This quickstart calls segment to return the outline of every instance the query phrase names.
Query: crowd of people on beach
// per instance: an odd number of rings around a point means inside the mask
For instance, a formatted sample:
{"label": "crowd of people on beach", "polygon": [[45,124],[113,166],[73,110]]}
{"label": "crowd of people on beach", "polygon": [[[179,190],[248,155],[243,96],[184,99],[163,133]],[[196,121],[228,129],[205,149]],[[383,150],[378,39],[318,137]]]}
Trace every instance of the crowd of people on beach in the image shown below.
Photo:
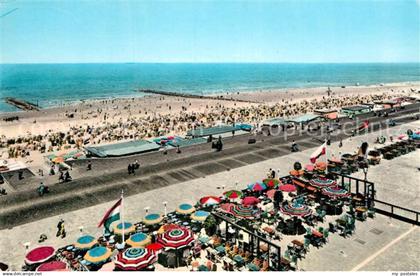
{"label": "crowd of people on beach", "polygon": [[[320,99],[304,100],[299,102],[284,99],[274,105],[266,104],[250,105],[246,107],[226,107],[220,103],[214,106],[206,106],[205,110],[199,112],[189,111],[186,107],[177,113],[170,112],[166,114],[159,113],[149,114],[140,111],[130,110],[131,106],[119,106],[115,108],[129,110],[129,115],[120,117],[116,120],[109,120],[110,115],[101,109],[89,114],[103,119],[100,124],[94,125],[83,124],[71,127],[65,132],[51,130],[43,135],[33,135],[29,133],[27,135],[11,138],[4,135],[0,136],[0,148],[7,148],[8,158],[26,157],[33,151],[38,151],[42,153],[57,151],[73,148],[80,148],[84,145],[100,144],[133,139],[147,139],[167,135],[180,135],[198,127],[210,127],[219,123],[230,124],[242,122],[252,124],[256,126],[262,121],[269,118],[280,117],[288,118],[299,115],[312,112],[316,109],[334,109],[346,106],[361,104],[391,98],[388,93],[373,95],[337,96],[324,97]],[[139,115],[133,115],[136,111]],[[85,119],[90,118],[83,115]]]}

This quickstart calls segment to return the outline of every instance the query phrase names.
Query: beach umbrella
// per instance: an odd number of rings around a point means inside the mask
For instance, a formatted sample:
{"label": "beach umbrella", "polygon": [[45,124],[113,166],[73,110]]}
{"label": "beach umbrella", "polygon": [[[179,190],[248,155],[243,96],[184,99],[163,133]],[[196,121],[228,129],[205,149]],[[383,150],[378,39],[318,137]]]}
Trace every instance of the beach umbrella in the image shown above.
{"label": "beach umbrella", "polygon": [[308,215],[312,213],[312,210],[306,205],[295,202],[285,205],[281,206],[280,209],[281,212],[287,215],[294,216],[304,216]]}
{"label": "beach umbrella", "polygon": [[263,182],[267,187],[268,188],[277,188],[280,183],[281,182],[277,179],[271,179],[267,178],[269,179],[264,179]]}
{"label": "beach umbrella", "polygon": [[314,170],[314,166],[312,164],[308,164],[305,166],[305,170],[309,172],[312,172]]}
{"label": "beach umbrella", "polygon": [[174,249],[178,249],[189,246],[193,243],[195,239],[194,238],[193,232],[189,229],[182,227],[178,228],[167,231],[162,234],[158,235],[157,239],[157,243],[159,243],[165,247],[165,248]]}
{"label": "beach umbrella", "polygon": [[206,220],[206,219],[210,214],[211,213],[204,211],[200,210],[198,211],[197,211],[191,215],[191,218],[192,220],[201,222]]}
{"label": "beach umbrella", "polygon": [[152,225],[160,223],[163,219],[163,216],[159,214],[155,213],[150,214],[146,215],[143,221],[144,224],[148,225]]}
{"label": "beach umbrella", "polygon": [[139,270],[143,269],[157,261],[157,257],[154,251],[143,248],[132,247],[127,249],[124,251],[119,253],[116,258],[115,263],[115,267],[124,270]]}
{"label": "beach umbrella", "polygon": [[205,196],[207,197],[202,197],[199,202],[200,202],[201,205],[216,205],[220,203],[221,201],[222,200],[218,197],[214,196]]}
{"label": "beach umbrella", "polygon": [[321,188],[332,186],[334,186],[336,185],[336,181],[331,179],[325,178],[318,177],[320,178],[311,179],[309,182],[311,185],[316,187]]}
{"label": "beach umbrella", "polygon": [[279,187],[279,191],[280,190],[284,192],[295,192],[297,189],[295,185],[289,184],[284,184],[286,185],[282,185]]}
{"label": "beach umbrella", "polygon": [[161,226],[157,232],[159,234],[161,234],[167,231],[181,227],[180,225],[172,223],[168,223],[170,224],[165,224]]}
{"label": "beach umbrella", "polygon": [[223,206],[221,206],[222,210],[235,216],[235,217],[246,218],[253,218],[258,212],[258,210],[256,210],[252,207],[250,206],[246,206],[228,203],[229,204],[223,204]]}
{"label": "beach umbrella", "polygon": [[89,249],[97,243],[96,239],[92,236],[88,235],[84,235],[84,236],[78,238],[75,244],[74,245],[75,248],[82,250]]}
{"label": "beach umbrella", "polygon": [[190,214],[194,212],[195,210],[195,208],[190,204],[185,203],[181,204],[177,207],[176,212],[180,214]]}
{"label": "beach umbrella", "polygon": [[224,192],[224,194],[223,194],[226,198],[231,199],[236,199],[241,197],[242,196],[242,192],[240,191],[235,190],[232,190]]}
{"label": "beach umbrella", "polygon": [[33,249],[27,253],[25,259],[25,263],[29,265],[37,264],[45,262],[52,258],[55,254],[55,249],[51,246],[42,246]]}
{"label": "beach umbrella", "polygon": [[242,204],[246,206],[251,205],[256,205],[261,201],[257,198],[252,196],[249,196],[242,199]]}
{"label": "beach umbrella", "polygon": [[348,191],[337,186],[329,186],[331,187],[326,187],[321,189],[322,194],[332,197],[336,198],[339,197],[349,197],[350,195]]}
{"label": "beach umbrella", "polygon": [[262,191],[267,189],[267,186],[263,183],[255,182],[257,183],[252,183],[248,185],[248,189],[252,191]]}
{"label": "beach umbrella", "polygon": [[68,271],[67,266],[67,264],[61,261],[51,261],[42,264],[36,268],[36,271],[44,272],[45,271]]}
{"label": "beach umbrella", "polygon": [[304,171],[302,170],[292,170],[288,173],[292,176],[298,177],[303,175],[304,173]]}
{"label": "beach umbrella", "polygon": [[63,163],[64,161],[64,157],[62,156],[58,156],[54,158],[51,160],[51,161],[55,163]]}
{"label": "beach umbrella", "polygon": [[88,252],[84,255],[84,259],[89,262],[95,264],[99,264],[104,262],[110,258],[112,254],[111,250],[107,248],[102,246],[97,246],[99,247],[95,247],[87,251]]}
{"label": "beach umbrella", "polygon": [[274,197],[274,195],[276,191],[275,189],[271,189],[267,191],[266,194],[268,198],[273,199]]}
{"label": "beach umbrella", "polygon": [[114,234],[122,235],[123,229],[124,227],[124,234],[128,234],[132,233],[136,231],[136,226],[129,222],[123,222],[125,223],[120,223],[115,226],[114,227]]}
{"label": "beach umbrella", "polygon": [[147,244],[146,249],[154,251],[158,251],[162,249],[164,247],[161,244],[157,243],[152,243],[148,245]]}
{"label": "beach umbrella", "polygon": [[144,233],[136,233],[132,235],[131,235],[129,239],[127,239],[126,243],[132,247],[142,247],[150,243],[151,241],[151,240],[150,236]]}
{"label": "beach umbrella", "polygon": [[320,161],[315,163],[315,168],[318,170],[326,170],[327,166],[327,163],[326,162],[322,162]]}

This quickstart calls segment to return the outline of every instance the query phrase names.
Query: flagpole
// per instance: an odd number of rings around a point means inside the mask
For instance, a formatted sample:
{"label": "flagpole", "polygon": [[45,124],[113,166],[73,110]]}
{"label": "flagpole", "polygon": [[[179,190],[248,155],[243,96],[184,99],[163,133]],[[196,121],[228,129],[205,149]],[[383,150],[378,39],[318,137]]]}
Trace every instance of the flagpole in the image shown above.
{"label": "flagpole", "polygon": [[121,194],[121,214],[122,230],[122,245],[124,249],[125,247],[125,230],[124,213],[124,199],[123,197],[124,193],[122,189]]}

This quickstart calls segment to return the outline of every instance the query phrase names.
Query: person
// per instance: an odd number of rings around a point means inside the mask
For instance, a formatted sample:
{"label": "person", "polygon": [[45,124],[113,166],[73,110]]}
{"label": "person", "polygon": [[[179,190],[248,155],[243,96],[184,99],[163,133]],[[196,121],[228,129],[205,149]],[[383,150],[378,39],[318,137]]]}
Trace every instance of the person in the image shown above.
{"label": "person", "polygon": [[130,175],[132,172],[132,166],[131,162],[128,166],[128,174]]}
{"label": "person", "polygon": [[271,173],[271,178],[274,179],[275,177],[275,173],[276,175],[275,170],[272,170],[270,167]]}
{"label": "person", "polygon": [[43,241],[47,240],[47,236],[45,234],[41,234],[38,241],[40,243],[45,242]]}
{"label": "person", "polygon": [[340,149],[343,145],[342,139],[340,139],[339,143],[338,147],[339,146]]}
{"label": "person", "polygon": [[90,160],[89,160],[87,165],[87,169],[88,171],[92,170],[92,164]]}
{"label": "person", "polygon": [[52,165],[50,169],[50,173],[48,174],[52,175],[55,175],[54,165]]}
{"label": "person", "polygon": [[21,180],[24,178],[23,175],[23,171],[21,170],[19,170],[18,175],[18,179]]}
{"label": "person", "polygon": [[72,179],[69,173],[69,171],[66,171],[65,175],[64,176],[64,181],[67,182],[71,181]]}
{"label": "person", "polygon": [[296,144],[295,140],[292,141],[291,150],[292,152],[296,152],[300,150],[299,149],[297,143]]}
{"label": "person", "polygon": [[66,237],[66,233],[64,225],[64,220],[62,219],[60,219],[59,223],[57,225],[57,230],[56,237],[61,237],[62,239]]}
{"label": "person", "polygon": [[281,201],[282,202],[284,198],[282,192],[280,190],[276,190],[274,194],[274,206],[277,210],[280,206]]}
{"label": "person", "polygon": [[43,196],[45,193],[45,187],[43,183],[44,182],[41,182],[38,188],[38,192],[39,196]]}
{"label": "person", "polygon": [[140,165],[137,159],[136,159],[134,163],[133,168],[133,169],[137,170],[135,169],[139,169]]}
{"label": "person", "polygon": [[179,145],[177,145],[177,148],[176,153],[180,154],[181,152]]}
{"label": "person", "polygon": [[63,182],[64,180],[64,175],[63,171],[60,171],[59,180],[59,182]]}

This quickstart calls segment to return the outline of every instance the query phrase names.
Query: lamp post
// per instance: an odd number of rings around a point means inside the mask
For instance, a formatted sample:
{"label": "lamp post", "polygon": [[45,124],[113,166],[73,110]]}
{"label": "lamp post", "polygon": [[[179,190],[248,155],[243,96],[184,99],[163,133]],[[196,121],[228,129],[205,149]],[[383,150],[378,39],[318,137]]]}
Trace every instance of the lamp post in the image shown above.
{"label": "lamp post", "polygon": [[167,215],[167,201],[165,201],[161,203],[164,205],[164,217],[168,216]]}

